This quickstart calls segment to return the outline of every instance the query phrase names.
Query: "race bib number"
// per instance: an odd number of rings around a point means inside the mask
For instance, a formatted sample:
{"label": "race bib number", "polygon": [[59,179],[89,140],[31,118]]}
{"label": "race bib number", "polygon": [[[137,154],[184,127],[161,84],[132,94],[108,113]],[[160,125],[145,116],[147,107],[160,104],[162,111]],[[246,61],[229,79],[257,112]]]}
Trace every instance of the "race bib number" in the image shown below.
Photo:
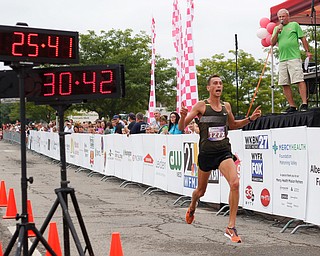
{"label": "race bib number", "polygon": [[219,127],[209,127],[208,130],[208,140],[213,141],[219,141],[224,139],[225,137],[225,127],[223,126]]}

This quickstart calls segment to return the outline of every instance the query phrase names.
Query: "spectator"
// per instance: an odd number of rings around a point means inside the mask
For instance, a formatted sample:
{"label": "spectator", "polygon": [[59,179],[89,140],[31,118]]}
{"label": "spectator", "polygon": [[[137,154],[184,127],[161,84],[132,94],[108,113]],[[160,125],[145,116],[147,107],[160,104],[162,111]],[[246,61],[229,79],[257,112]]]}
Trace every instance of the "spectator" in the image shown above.
{"label": "spectator", "polygon": [[148,125],[144,120],[144,115],[140,112],[139,111],[136,115],[136,123],[135,123],[130,131],[130,134],[133,134],[146,133],[146,129]]}
{"label": "spectator", "polygon": [[154,112],[154,119],[151,123],[150,125],[153,129],[154,133],[158,133],[158,132],[160,128],[160,117],[161,115],[159,109],[156,109]]}
{"label": "spectator", "polygon": [[180,130],[179,129],[178,124],[180,117],[178,113],[177,112],[173,112],[170,114],[169,129],[169,134],[180,134],[184,133]]}
{"label": "spectator", "polygon": [[119,115],[114,115],[112,119],[112,121],[114,133],[122,134],[122,128],[124,128],[124,125],[120,122],[120,118]]}
{"label": "spectator", "polygon": [[167,116],[163,115],[161,115],[160,118],[160,129],[158,130],[158,134],[168,134],[168,125]]}

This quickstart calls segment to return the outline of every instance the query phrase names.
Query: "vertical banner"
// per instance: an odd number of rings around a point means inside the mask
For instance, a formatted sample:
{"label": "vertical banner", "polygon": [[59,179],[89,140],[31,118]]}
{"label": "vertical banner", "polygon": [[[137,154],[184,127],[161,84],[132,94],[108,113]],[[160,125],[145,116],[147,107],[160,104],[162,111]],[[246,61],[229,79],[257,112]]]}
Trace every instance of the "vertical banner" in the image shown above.
{"label": "vertical banner", "polygon": [[133,160],[132,167],[132,181],[134,182],[143,183],[143,177],[144,159],[143,140],[142,136],[144,136],[144,133],[143,135],[139,135],[131,136],[131,139],[133,147],[133,151],[132,162]]}
{"label": "vertical banner", "polygon": [[132,136],[130,136],[122,135],[123,154],[122,161],[122,167],[123,165],[122,172],[122,178],[128,181],[130,181],[132,180],[133,164],[132,158],[133,154],[133,150],[134,146],[132,142]]}
{"label": "vertical banner", "polygon": [[114,143],[115,136],[111,134],[109,135],[104,135],[104,140],[105,146],[104,146],[106,154],[106,159],[104,169],[104,174],[108,176],[114,176],[115,174],[115,154]]}
{"label": "vertical banner", "polygon": [[143,155],[143,184],[153,187],[154,186],[155,172],[155,146],[154,141],[155,143],[155,139],[154,137],[159,135],[149,134],[144,134],[142,135],[132,135],[135,136],[141,136],[142,138],[143,150],[144,150]]}
{"label": "vertical banner", "polygon": [[244,186],[242,190],[244,197],[243,207],[250,210],[272,214],[272,196],[271,198],[273,181],[273,161],[271,137],[271,130],[262,130],[260,131],[244,131],[243,134],[244,156],[241,164],[242,168],[241,176],[243,179]]}
{"label": "vertical banner", "polygon": [[[164,148],[167,158],[168,184],[168,192],[174,193],[176,194],[183,195],[183,160],[182,141],[183,141],[182,136],[174,135],[169,135],[168,139],[167,140],[167,148]],[[163,136],[168,136],[166,135],[160,135]]]}
{"label": "vertical banner", "polygon": [[66,163],[70,163],[70,154],[71,138],[71,134],[66,135],[64,136],[65,138],[65,149]]}
{"label": "vertical banner", "polygon": [[272,137],[273,163],[274,176],[273,174],[273,214],[304,220],[306,212],[307,172],[308,174],[307,152],[306,127],[295,127],[291,128],[271,129]]}
{"label": "vertical banner", "polygon": [[190,196],[192,195],[193,190],[197,187],[198,183],[198,168],[197,164],[198,152],[198,142],[199,138],[197,134],[191,134],[189,135],[173,135],[176,136],[182,136],[183,140],[183,144],[182,142],[183,148],[183,180],[184,178],[183,185],[183,195]]}
{"label": "vertical banner", "polygon": [[184,66],[183,64],[184,70],[184,86],[181,91],[182,97],[182,101],[189,111],[191,110],[194,105],[198,102],[198,95],[197,80],[196,67],[194,57],[194,52],[193,37],[192,26],[194,15],[194,4],[193,0],[188,0],[187,3],[186,29],[186,33],[184,39]]}
{"label": "vertical banner", "polygon": [[149,102],[148,117],[148,123],[151,123],[153,120],[154,122],[154,112],[156,105],[155,85],[155,73],[154,75],[155,69],[156,54],[155,43],[156,36],[155,29],[155,21],[153,17],[152,20],[152,27],[151,25],[152,33],[152,37],[151,35],[152,43],[151,41],[152,45],[151,66],[151,71],[150,90]]}
{"label": "vertical banner", "polygon": [[306,222],[315,224],[320,226],[320,206],[319,202],[320,188],[320,162],[319,153],[318,149],[320,144],[320,128],[307,128],[308,158],[309,156],[308,173],[308,181],[307,185],[308,185],[307,195],[308,195],[307,199],[306,214]]}
{"label": "vertical banner", "polygon": [[176,52],[176,69],[177,83],[176,90],[177,88],[176,105],[176,110],[179,114],[180,111],[181,105],[181,91],[183,88],[183,70],[182,66],[183,62],[183,35],[182,30],[181,15],[179,7],[178,0],[174,0],[173,2],[172,29],[172,35],[174,43],[174,47]]}
{"label": "vertical banner", "polygon": [[155,141],[155,169],[154,186],[165,191],[167,191],[168,187],[168,181],[167,160],[167,135],[163,135],[159,134],[160,135],[155,135],[154,139]]}
{"label": "vertical banner", "polygon": [[[240,191],[239,200],[239,206],[243,206],[243,170],[242,166],[243,158],[243,149],[242,134],[242,130],[232,130],[228,132],[228,137],[229,137],[232,148],[232,153],[237,156],[238,160],[235,162],[237,170],[238,175],[240,179],[239,184],[240,182],[239,193]],[[229,195],[230,187],[227,181],[222,174],[223,173],[220,173],[221,183],[221,187],[220,202],[225,204],[229,204]]]}

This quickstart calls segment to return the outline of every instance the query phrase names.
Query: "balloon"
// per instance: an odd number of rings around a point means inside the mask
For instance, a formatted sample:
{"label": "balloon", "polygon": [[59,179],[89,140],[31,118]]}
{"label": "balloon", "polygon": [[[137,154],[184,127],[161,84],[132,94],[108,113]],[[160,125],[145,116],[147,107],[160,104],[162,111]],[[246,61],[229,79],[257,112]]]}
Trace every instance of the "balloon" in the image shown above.
{"label": "balloon", "polygon": [[265,28],[267,27],[265,26],[269,25],[267,24],[271,22],[270,21],[269,19],[264,17],[265,18],[261,18],[260,21],[260,27]]}
{"label": "balloon", "polygon": [[269,47],[271,44],[271,39],[272,35],[270,34],[268,34],[265,39],[265,40]]}
{"label": "balloon", "polygon": [[276,25],[277,24],[273,22],[269,22],[271,23],[267,24],[266,28],[269,33],[272,34],[274,29]]}
{"label": "balloon", "polygon": [[257,32],[257,34],[258,38],[263,39],[269,34],[266,28],[259,28]]}
{"label": "balloon", "polygon": [[262,46],[267,47],[271,45],[266,42],[266,38],[262,39],[261,42]]}

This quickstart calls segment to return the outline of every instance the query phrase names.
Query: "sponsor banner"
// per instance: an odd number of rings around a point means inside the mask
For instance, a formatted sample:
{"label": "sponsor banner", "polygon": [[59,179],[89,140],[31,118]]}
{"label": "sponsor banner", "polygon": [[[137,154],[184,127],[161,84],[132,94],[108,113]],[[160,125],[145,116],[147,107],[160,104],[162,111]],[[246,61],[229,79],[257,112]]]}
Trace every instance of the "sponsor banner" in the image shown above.
{"label": "sponsor banner", "polygon": [[243,201],[243,207],[250,210],[272,214],[272,200],[271,196],[273,181],[273,161],[271,137],[271,130],[258,130],[256,131],[244,131],[242,132],[244,150],[243,159],[241,163],[243,183],[242,194],[244,194]]}
{"label": "sponsor banner", "polygon": [[103,174],[104,169],[103,160],[103,153],[104,149],[103,136],[100,134],[96,134],[94,137],[94,146],[95,144],[94,151],[94,157],[93,170],[99,173]]}
{"label": "sponsor banner", "polygon": [[[141,135],[138,135],[142,137],[143,151],[143,184],[153,187],[154,186],[155,170],[155,140],[154,136],[156,136],[159,134],[153,135],[155,134],[145,134]],[[137,135],[132,135],[135,136],[139,136]]]}
{"label": "sponsor banner", "polygon": [[198,181],[198,168],[197,164],[198,154],[198,147],[199,135],[195,134],[191,134],[187,135],[174,135],[177,136],[182,136],[183,164],[183,195],[188,196],[192,196],[192,194],[193,190],[197,187]]}
{"label": "sponsor banner", "polygon": [[294,128],[278,129],[271,129],[272,136],[273,168],[274,172],[273,177],[273,191],[272,195],[273,201],[273,214],[304,220],[306,212],[307,172],[308,174],[307,150],[306,127],[292,127]]}
{"label": "sponsor banner", "polygon": [[[182,136],[175,135],[169,136],[167,142],[167,147],[162,149],[166,155],[167,163],[167,174],[168,178],[167,180],[168,186],[168,190],[169,192],[182,195],[183,193],[183,163],[182,140]],[[166,135],[161,135],[161,134],[158,136],[168,136]]]}
{"label": "sponsor banner", "polygon": [[64,136],[65,138],[65,150],[66,162],[69,163],[70,163],[70,154],[71,138],[71,134],[66,135]]}
{"label": "sponsor banner", "polygon": [[123,143],[123,138],[121,138],[125,135],[119,134],[115,134],[112,136],[116,137],[114,139],[114,158],[115,164],[114,175],[119,178],[122,179],[123,173],[123,165],[122,161],[123,155],[123,149],[125,146]]}
{"label": "sponsor banner", "polygon": [[143,136],[145,135],[133,135],[135,136],[130,136],[131,138],[131,142],[134,147],[132,158],[132,181],[140,183],[143,183],[143,177],[144,159],[143,140]]}
{"label": "sponsor banner", "polygon": [[104,139],[104,147],[106,154],[106,160],[104,163],[104,174],[108,176],[114,176],[115,174],[115,155],[114,142],[115,136],[111,135],[103,135]]}
{"label": "sponsor banner", "polygon": [[[240,179],[239,182],[240,183],[239,190],[240,193],[239,198],[239,206],[243,206],[243,173],[242,175],[243,170],[242,166],[243,158],[243,148],[242,135],[242,131],[240,130],[230,130],[232,131],[228,131],[228,136],[230,140],[232,151],[233,154],[237,156],[238,160],[235,162],[238,175]],[[220,173],[220,189],[221,193],[220,197],[220,201],[225,204],[229,204],[229,193],[230,189],[229,185],[227,181],[224,177],[222,173]]]}
{"label": "sponsor banner", "polygon": [[307,134],[308,150],[309,148],[308,155],[309,159],[308,168],[308,181],[307,185],[308,189],[307,192],[308,198],[307,196],[306,215],[306,222],[315,224],[320,226],[320,206],[319,202],[320,188],[320,162],[319,153],[318,149],[320,144],[320,128],[307,128]]}
{"label": "sponsor banner", "polygon": [[133,155],[134,145],[132,142],[132,136],[127,136],[123,135],[122,138],[122,146],[123,144],[122,153],[122,179],[129,181],[133,180],[132,179],[132,175],[133,169],[132,167],[133,165],[132,157]]}
{"label": "sponsor banner", "polygon": [[155,172],[154,183],[154,187],[160,188],[161,189],[165,191],[167,191],[168,187],[167,162],[167,135],[163,135],[159,134],[154,137],[155,143],[155,153],[154,158],[155,160],[154,164]]}
{"label": "sponsor banner", "polygon": [[93,135],[86,135],[82,137],[83,154],[82,163],[82,167],[86,168],[87,169],[91,169],[90,164],[90,137]]}

